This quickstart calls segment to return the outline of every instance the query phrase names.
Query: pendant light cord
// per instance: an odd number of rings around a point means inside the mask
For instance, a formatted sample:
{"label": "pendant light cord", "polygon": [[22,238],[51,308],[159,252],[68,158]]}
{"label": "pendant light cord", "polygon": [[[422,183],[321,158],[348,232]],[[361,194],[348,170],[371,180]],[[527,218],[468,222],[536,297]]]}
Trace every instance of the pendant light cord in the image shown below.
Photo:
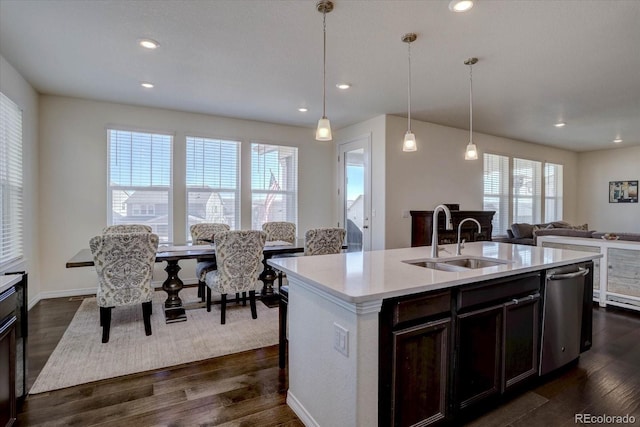
{"label": "pendant light cord", "polygon": [[470,76],[470,143],[473,143],[473,133],[472,129],[473,123],[473,110],[472,106],[473,102],[473,93],[472,72],[472,64],[469,64]]}
{"label": "pendant light cord", "polygon": [[411,47],[411,42],[408,43],[408,132],[411,132],[411,52],[410,45]]}
{"label": "pendant light cord", "polygon": [[322,118],[326,118],[326,10],[323,13],[323,114]]}

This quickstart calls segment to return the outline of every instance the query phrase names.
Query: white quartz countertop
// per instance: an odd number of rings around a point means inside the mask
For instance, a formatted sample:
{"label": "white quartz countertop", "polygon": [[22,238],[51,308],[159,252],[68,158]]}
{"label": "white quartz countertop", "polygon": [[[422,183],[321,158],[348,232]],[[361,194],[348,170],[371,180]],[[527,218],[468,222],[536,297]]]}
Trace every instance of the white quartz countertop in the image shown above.
{"label": "white quartz countertop", "polygon": [[[448,288],[466,284],[592,260],[603,256],[597,253],[494,242],[474,242],[466,244],[461,257],[474,257],[495,258],[508,261],[506,264],[457,272],[444,271],[416,266],[402,261],[409,260],[417,260],[430,258],[430,246],[363,252],[345,253],[333,255],[305,256],[269,259],[268,263],[274,267],[285,272],[289,278],[296,278],[304,282],[350,303],[361,303],[434,290]],[[455,258],[455,245],[442,245],[448,252],[440,251],[440,259]]]}
{"label": "white quartz countertop", "polygon": [[2,293],[17,283],[21,280],[22,280],[22,275],[18,274],[11,274],[13,275],[0,276],[0,293]]}

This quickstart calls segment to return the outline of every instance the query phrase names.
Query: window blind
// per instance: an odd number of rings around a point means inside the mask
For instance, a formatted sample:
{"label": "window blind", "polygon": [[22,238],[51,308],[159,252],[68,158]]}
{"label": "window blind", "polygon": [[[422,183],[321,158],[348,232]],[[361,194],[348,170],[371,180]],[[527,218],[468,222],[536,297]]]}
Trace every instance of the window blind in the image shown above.
{"label": "window blind", "polygon": [[0,245],[0,268],[23,257],[23,175],[22,112],[18,106],[4,94],[0,92],[0,212],[1,216],[0,223],[1,240]]}
{"label": "window blind", "polygon": [[541,162],[523,159],[513,158],[513,223],[526,223],[535,224],[541,222],[541,195],[542,177],[541,179],[542,166]]}
{"label": "window blind", "polygon": [[544,175],[545,181],[544,194],[545,192],[545,222],[559,221],[563,219],[563,165],[549,163],[545,163]]}
{"label": "window blind", "polygon": [[161,242],[172,241],[172,190],[171,177],[173,136],[165,134],[125,131],[127,130],[108,129],[109,154],[108,181],[109,182],[108,201],[109,206],[108,221],[109,225],[122,224],[145,224],[151,226],[154,233],[158,234]]}
{"label": "window blind", "polygon": [[493,218],[493,230],[492,235],[497,236],[502,235],[506,235],[506,231],[509,226],[509,200],[510,196],[509,187],[509,158],[505,156],[484,153],[484,186],[483,209],[496,212]]}
{"label": "window blind", "polygon": [[251,186],[252,208],[252,229],[261,229],[263,222],[278,221],[284,221],[291,222],[297,225],[298,189],[298,149],[293,147],[251,143]]}
{"label": "window blind", "polygon": [[239,160],[240,142],[187,136],[186,141],[186,175],[187,197],[187,235],[190,239],[190,226],[197,223],[226,223],[233,229],[238,229],[240,221],[239,196]]}

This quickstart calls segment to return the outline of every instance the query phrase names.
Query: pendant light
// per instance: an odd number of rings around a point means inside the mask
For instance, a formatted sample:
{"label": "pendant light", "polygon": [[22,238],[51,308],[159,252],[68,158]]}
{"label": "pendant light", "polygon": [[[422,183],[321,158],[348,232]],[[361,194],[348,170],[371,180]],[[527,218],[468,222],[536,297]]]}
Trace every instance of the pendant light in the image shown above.
{"label": "pendant light", "polygon": [[410,47],[411,43],[417,39],[417,35],[414,33],[408,33],[402,36],[402,41],[408,44],[408,49],[408,129],[404,137],[403,147],[403,151],[408,152],[417,151],[417,146],[415,136],[411,130],[411,60]]}
{"label": "pendant light", "polygon": [[472,65],[478,62],[477,58],[473,57],[466,60],[464,64],[469,66],[470,82],[470,100],[469,104],[470,118],[470,135],[469,142],[466,149],[465,156],[465,160],[477,160],[478,158],[477,146],[473,142],[473,132],[472,128],[473,120],[473,96],[472,73]]}
{"label": "pendant light", "polygon": [[334,6],[332,1],[322,0],[316,3],[317,11],[323,13],[323,114],[321,119],[319,119],[315,139],[319,141],[332,141],[332,136],[330,122],[326,115],[326,47],[326,14],[332,11]]}

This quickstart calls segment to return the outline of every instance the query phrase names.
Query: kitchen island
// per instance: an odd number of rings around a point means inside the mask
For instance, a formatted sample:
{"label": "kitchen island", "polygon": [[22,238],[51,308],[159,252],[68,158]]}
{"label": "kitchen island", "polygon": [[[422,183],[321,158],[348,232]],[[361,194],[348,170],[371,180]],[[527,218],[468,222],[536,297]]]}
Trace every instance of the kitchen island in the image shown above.
{"label": "kitchen island", "polygon": [[[589,263],[600,254],[491,242],[467,243],[462,256],[453,256],[455,245],[445,245],[439,261],[453,261],[447,265],[429,263],[429,247],[421,247],[321,256],[272,259],[268,263],[287,274],[289,282],[288,332],[289,342],[289,386],[287,402],[305,424],[321,426],[432,425],[455,421],[466,411],[505,393],[539,375],[538,357],[543,315],[544,279],[552,268]],[[483,262],[473,268],[456,267],[455,258],[475,258]],[[591,332],[577,331],[581,350],[588,348]],[[583,313],[585,319],[590,319],[590,308]]]}

